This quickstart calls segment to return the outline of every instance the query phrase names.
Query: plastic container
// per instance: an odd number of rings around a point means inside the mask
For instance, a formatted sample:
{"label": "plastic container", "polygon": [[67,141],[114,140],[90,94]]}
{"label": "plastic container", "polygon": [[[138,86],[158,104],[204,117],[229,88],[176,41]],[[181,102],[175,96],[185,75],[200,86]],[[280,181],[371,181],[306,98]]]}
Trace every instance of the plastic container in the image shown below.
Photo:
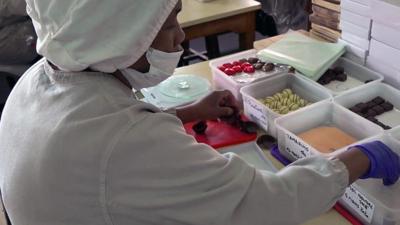
{"label": "plastic container", "polygon": [[395,69],[400,70],[400,50],[392,47],[376,40],[372,39],[371,42],[370,51],[370,55],[375,58],[381,59],[385,64],[392,65]]}
{"label": "plastic container", "polygon": [[226,74],[217,68],[225,63],[232,63],[233,61],[237,61],[244,58],[256,57],[257,50],[252,50],[244,51],[239,53],[220,58],[210,61],[210,65],[213,77],[213,84],[216,89],[225,89],[230,90],[237,100],[241,103],[242,101],[242,97],[240,93],[240,89],[245,86],[258,81],[280,74],[288,72],[288,66],[281,65],[276,67],[275,71],[268,73],[261,71],[257,71],[253,74],[240,73],[239,75],[231,76],[226,75]]}
{"label": "plastic container", "polygon": [[370,29],[363,27],[360,26],[344,20],[343,19],[340,23],[340,27],[342,31],[343,32],[350,33],[360,37],[361,38],[368,40],[370,39],[371,31]]}
{"label": "plastic container", "polygon": [[326,101],[311,106],[305,109],[280,118],[275,121],[278,131],[278,145],[281,153],[290,160],[294,161],[300,158],[306,157],[317,154],[328,156],[334,155],[346,149],[346,146],[332,153],[322,153],[311,146],[299,137],[297,135],[317,127],[324,126],[333,126],[343,131],[357,139],[359,141],[373,137],[383,132],[382,128],[356,115],[350,111],[334,103]]}
{"label": "plastic container", "polygon": [[[369,69],[366,67],[359,64],[355,63],[348,59],[341,57],[336,63],[332,65],[331,69],[332,68],[339,66],[344,68],[346,73],[348,76],[346,81],[344,82],[337,81],[333,81],[326,85],[322,85],[318,83],[318,84],[327,89],[328,89],[333,96],[337,96],[345,93],[352,90],[352,89],[356,89],[366,85],[369,85],[375,83],[379,83],[383,81],[383,76],[374,71]],[[364,83],[369,80],[371,82]]]}
{"label": "plastic container", "polygon": [[273,165],[271,161],[267,159],[262,151],[255,142],[251,142],[243,144],[222,148],[218,150],[222,154],[230,152],[234,153],[241,157],[244,161],[258,169],[262,170],[266,170],[272,172],[277,172],[277,170]]}
{"label": "plastic container", "polygon": [[360,37],[352,33],[347,32],[343,31],[342,34],[341,38],[344,40],[349,42],[358,47],[363,49],[364,50],[369,50],[370,46],[370,40]]}
{"label": "plastic container", "polygon": [[[385,113],[376,117],[379,121],[389,126],[394,128],[400,126],[400,91],[386,84],[382,83],[374,83],[376,84],[367,85],[364,87],[357,90],[352,91],[340,96],[334,98],[334,102],[346,108],[352,107],[356,104],[369,101],[379,96],[383,98],[393,104],[394,108],[393,110]],[[354,115],[358,115],[354,113]]]}
{"label": "plastic container", "polygon": [[400,49],[400,26],[396,29],[380,23],[376,21],[373,22],[372,31],[372,38],[385,44],[397,49]]}
{"label": "plastic container", "polygon": [[[382,184],[382,180],[376,179],[367,179],[365,180],[359,180],[347,189],[344,196],[339,201],[342,205],[362,222],[366,225],[400,225],[400,182],[398,182],[392,186],[385,186]],[[400,154],[400,132],[397,131],[392,134],[386,134],[362,141],[365,142],[379,140],[387,145],[398,154]]]}
{"label": "plastic container", "polygon": [[399,31],[400,27],[400,2],[396,0],[372,0],[371,7],[371,15],[373,20],[385,25],[389,26]]}
{"label": "plastic container", "polygon": [[370,7],[367,5],[361,4],[355,1],[349,0],[341,0],[341,8],[355,13],[364,16],[369,17],[370,15]]}
{"label": "plastic container", "polygon": [[339,39],[338,42],[340,42],[346,45],[346,52],[344,56],[346,58],[352,61],[361,65],[365,65],[368,53],[368,51],[362,49],[348,42],[341,39]]}
{"label": "plastic container", "polygon": [[366,66],[371,69],[380,73],[384,76],[384,82],[389,84],[394,87],[398,89],[400,89],[400,70],[395,69],[392,65],[388,65],[384,62],[381,61],[381,59],[372,56],[368,56],[366,62]]}
{"label": "plastic container", "polygon": [[356,25],[366,28],[370,30],[371,29],[372,21],[370,17],[363,16],[347,10],[343,9],[341,11],[341,21],[345,21],[350,22]]}
{"label": "plastic container", "polygon": [[326,89],[314,82],[300,75],[286,74],[282,74],[266,80],[261,81],[243,88],[241,90],[243,97],[244,113],[249,119],[255,122],[272,136],[276,137],[277,133],[274,121],[277,118],[281,116],[281,115],[273,111],[257,99],[259,99],[274,95],[284,89],[289,88],[293,90],[293,92],[309,102],[313,103],[325,100],[329,100],[333,97]]}

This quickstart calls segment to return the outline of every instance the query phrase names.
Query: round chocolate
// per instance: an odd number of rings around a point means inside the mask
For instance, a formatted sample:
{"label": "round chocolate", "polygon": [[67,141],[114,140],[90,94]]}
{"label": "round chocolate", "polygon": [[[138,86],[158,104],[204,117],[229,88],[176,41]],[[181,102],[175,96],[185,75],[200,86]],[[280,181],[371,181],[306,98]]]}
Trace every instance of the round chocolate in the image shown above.
{"label": "round chocolate", "polygon": [[254,57],[250,57],[248,60],[249,63],[254,64],[260,61],[259,60],[259,59]]}
{"label": "round chocolate", "polygon": [[377,97],[372,100],[372,101],[376,103],[378,105],[383,103],[386,101],[384,99],[380,97]]}
{"label": "round chocolate", "polygon": [[384,109],[386,113],[387,112],[393,110],[394,106],[389,102],[384,102],[386,103],[382,103],[381,105]]}
{"label": "round chocolate", "polygon": [[262,70],[265,72],[270,72],[274,70],[275,69],[275,65],[272,63],[269,63],[265,64],[262,68]]}
{"label": "round chocolate", "polygon": [[261,70],[264,65],[264,63],[259,62],[257,63],[256,63],[253,65],[256,70]]}
{"label": "round chocolate", "polygon": [[244,63],[248,62],[248,60],[244,58],[239,60],[240,63]]}

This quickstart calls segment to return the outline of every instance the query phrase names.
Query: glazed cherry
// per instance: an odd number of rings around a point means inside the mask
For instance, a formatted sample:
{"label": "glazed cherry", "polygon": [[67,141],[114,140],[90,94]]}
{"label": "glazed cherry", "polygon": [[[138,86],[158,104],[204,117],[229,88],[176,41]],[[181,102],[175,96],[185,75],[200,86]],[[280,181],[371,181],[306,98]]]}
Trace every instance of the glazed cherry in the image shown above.
{"label": "glazed cherry", "polygon": [[241,66],[241,67],[243,70],[247,67],[249,67],[253,65],[247,62],[245,64],[244,62]]}
{"label": "glazed cherry", "polygon": [[225,71],[226,67],[222,66],[219,66],[218,69],[223,72]]}
{"label": "glazed cherry", "polygon": [[239,66],[235,66],[231,68],[237,73],[239,73],[243,71],[243,69]]}
{"label": "glazed cherry", "polygon": [[224,73],[230,76],[234,75],[235,74],[236,74],[235,70],[232,68],[226,68],[224,72],[226,72]]}
{"label": "glazed cherry", "polygon": [[238,61],[234,61],[232,64],[235,66],[240,66],[242,63]]}
{"label": "glazed cherry", "polygon": [[255,68],[253,66],[249,66],[245,68],[244,68],[243,72],[248,73],[254,73],[255,72]]}
{"label": "glazed cherry", "polygon": [[226,63],[222,65],[224,66],[223,67],[227,68],[231,68],[234,66],[230,63]]}

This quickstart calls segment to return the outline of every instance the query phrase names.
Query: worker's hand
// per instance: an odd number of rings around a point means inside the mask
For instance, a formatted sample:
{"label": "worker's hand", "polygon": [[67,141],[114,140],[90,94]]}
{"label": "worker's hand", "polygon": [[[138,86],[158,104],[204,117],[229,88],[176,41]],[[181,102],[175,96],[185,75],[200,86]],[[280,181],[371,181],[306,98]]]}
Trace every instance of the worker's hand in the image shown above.
{"label": "worker's hand", "polygon": [[197,120],[214,120],[223,117],[230,116],[238,110],[238,106],[234,97],[230,91],[224,90],[226,91],[214,91],[209,94],[203,98],[187,106],[182,107],[177,109],[177,115],[184,123]]}
{"label": "worker's hand", "polygon": [[399,156],[395,153],[387,146],[383,142],[377,141],[371,142],[355,146],[354,147],[359,149],[369,158],[370,162],[370,167],[368,171],[360,179],[373,178],[378,178],[383,179],[384,185],[392,185],[396,183],[399,178],[400,172],[400,161]]}

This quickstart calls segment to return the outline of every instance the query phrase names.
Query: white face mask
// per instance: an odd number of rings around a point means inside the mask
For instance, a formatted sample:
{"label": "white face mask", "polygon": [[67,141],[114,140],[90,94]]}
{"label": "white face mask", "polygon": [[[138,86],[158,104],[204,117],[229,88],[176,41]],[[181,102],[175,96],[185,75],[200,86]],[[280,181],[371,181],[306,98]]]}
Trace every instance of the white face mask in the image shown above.
{"label": "white face mask", "polygon": [[169,53],[160,51],[156,49],[152,48],[148,48],[150,49],[146,52],[146,57],[149,63],[150,63],[150,67],[149,74],[156,75],[167,76],[171,76],[176,68],[183,53],[183,50],[181,51]]}

